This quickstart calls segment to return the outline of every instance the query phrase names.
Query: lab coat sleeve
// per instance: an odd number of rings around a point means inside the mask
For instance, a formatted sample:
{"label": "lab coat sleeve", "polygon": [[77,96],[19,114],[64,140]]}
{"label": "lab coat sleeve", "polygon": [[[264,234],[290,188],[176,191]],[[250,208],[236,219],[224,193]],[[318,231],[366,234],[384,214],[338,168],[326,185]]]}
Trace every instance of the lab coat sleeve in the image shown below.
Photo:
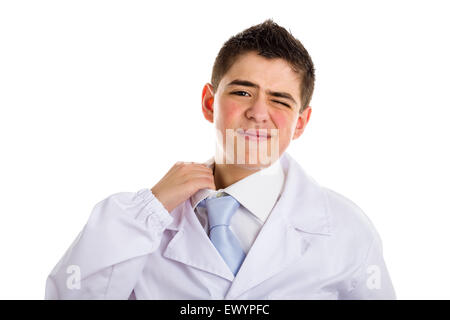
{"label": "lab coat sleeve", "polygon": [[394,288],[386,266],[384,261],[383,254],[382,243],[378,233],[374,230],[374,238],[368,250],[366,257],[352,277],[349,286],[350,289],[341,294],[340,299],[345,300],[395,300],[396,296]]}
{"label": "lab coat sleeve", "polygon": [[70,247],[48,276],[46,284],[45,299],[128,299],[132,294],[133,289],[144,267],[147,255],[155,251],[160,244],[163,231],[172,222],[173,218],[161,203],[152,193],[150,189],[142,189],[135,193],[125,192],[113,194],[95,205],[86,224]]}

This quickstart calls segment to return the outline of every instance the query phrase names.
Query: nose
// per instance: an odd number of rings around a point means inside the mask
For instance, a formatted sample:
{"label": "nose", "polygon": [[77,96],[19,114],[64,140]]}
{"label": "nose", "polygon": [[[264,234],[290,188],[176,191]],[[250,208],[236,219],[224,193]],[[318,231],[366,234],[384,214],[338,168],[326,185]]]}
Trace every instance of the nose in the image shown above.
{"label": "nose", "polygon": [[247,118],[252,119],[256,122],[261,122],[263,123],[268,121],[269,117],[268,108],[269,108],[268,104],[264,101],[264,99],[261,95],[256,99],[255,99],[253,104],[246,110],[246,114]]}

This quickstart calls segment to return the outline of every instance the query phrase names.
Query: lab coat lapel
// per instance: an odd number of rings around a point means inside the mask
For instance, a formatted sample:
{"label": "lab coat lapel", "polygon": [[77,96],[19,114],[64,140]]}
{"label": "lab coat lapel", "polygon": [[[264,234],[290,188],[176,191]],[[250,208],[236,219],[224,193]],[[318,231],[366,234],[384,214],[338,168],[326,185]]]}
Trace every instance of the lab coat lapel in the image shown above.
{"label": "lab coat lapel", "polygon": [[307,250],[310,250],[309,236],[326,236],[331,234],[329,214],[326,209],[326,197],[320,186],[304,172],[297,162],[286,153],[280,158],[286,178],[282,193],[248,253],[224,299],[235,299],[247,291],[273,276],[281,272],[288,266],[297,261],[301,264],[301,258]]}
{"label": "lab coat lapel", "polygon": [[302,251],[303,245],[299,236],[283,219],[280,213],[279,205],[272,212],[249,251],[228,292],[224,299],[234,299],[240,296],[241,294],[283,270],[288,265],[300,258]]}
{"label": "lab coat lapel", "polygon": [[231,271],[210,240],[204,229],[202,227],[192,208],[189,199],[181,205],[170,214],[174,216],[173,222],[169,225],[167,229],[177,231],[163,252],[163,256],[169,259],[180,262],[195,268],[215,274],[232,282],[235,276]]}

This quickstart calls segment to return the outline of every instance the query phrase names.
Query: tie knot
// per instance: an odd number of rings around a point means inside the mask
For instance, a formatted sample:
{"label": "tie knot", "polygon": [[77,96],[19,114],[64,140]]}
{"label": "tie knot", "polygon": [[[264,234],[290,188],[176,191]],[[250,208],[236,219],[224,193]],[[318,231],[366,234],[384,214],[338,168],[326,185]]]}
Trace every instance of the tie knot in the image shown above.
{"label": "tie knot", "polygon": [[239,202],[230,195],[227,195],[222,197],[216,197],[203,200],[207,212],[210,229],[217,225],[229,225],[232,217],[240,205]]}

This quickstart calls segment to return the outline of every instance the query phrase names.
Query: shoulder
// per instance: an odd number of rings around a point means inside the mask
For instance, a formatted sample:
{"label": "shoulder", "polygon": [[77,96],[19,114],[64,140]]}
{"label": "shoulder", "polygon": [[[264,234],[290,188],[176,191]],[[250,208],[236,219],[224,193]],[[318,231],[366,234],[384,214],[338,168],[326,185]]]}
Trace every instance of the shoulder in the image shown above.
{"label": "shoulder", "polygon": [[326,206],[334,236],[344,241],[355,242],[366,247],[370,246],[375,240],[379,240],[379,235],[372,221],[366,213],[354,202],[347,197],[337,192],[326,187],[321,187],[326,199]]}

